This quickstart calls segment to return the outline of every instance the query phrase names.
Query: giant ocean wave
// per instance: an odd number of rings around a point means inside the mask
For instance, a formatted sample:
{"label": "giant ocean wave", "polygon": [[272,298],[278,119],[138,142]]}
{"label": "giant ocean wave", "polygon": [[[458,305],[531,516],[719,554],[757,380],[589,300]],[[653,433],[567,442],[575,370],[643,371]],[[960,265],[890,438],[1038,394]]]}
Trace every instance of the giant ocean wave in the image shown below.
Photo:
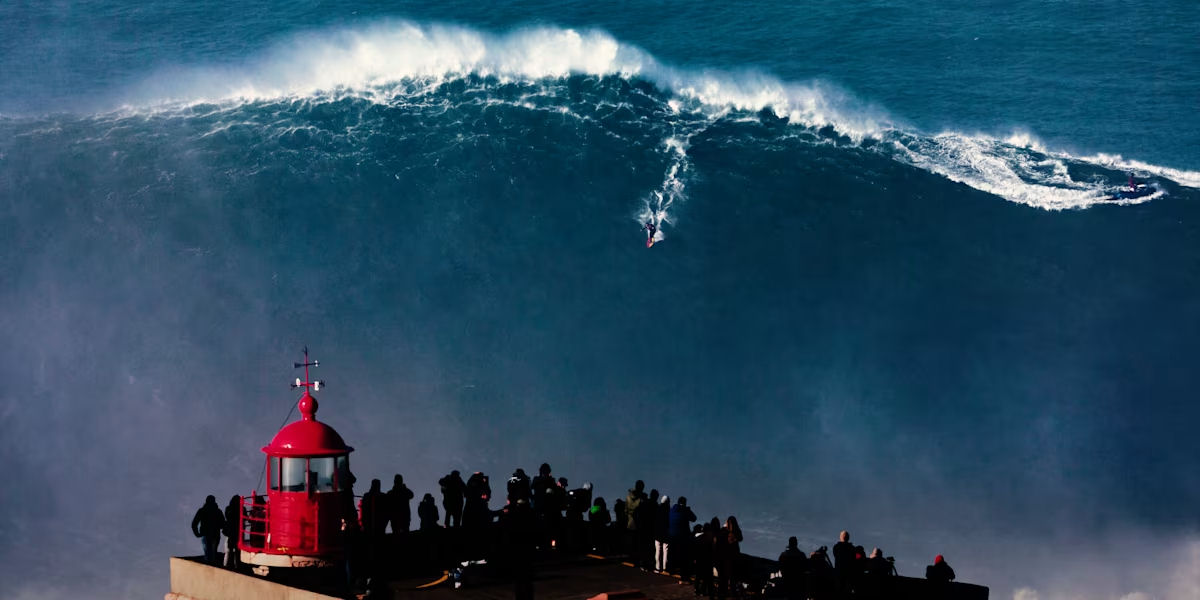
{"label": "giant ocean wave", "polygon": [[[318,152],[367,160],[383,135],[399,138],[442,132],[449,144],[465,135],[489,135],[486,127],[454,133],[454,125],[473,118],[476,124],[507,111],[539,111],[598,128],[602,133],[639,146],[655,145],[666,162],[660,185],[647,190],[633,218],[672,221],[672,205],[686,197],[686,179],[694,173],[687,151],[693,137],[720,122],[763,128],[769,135],[749,135],[762,143],[785,140],[870,151],[1010,201],[1045,209],[1084,208],[1098,204],[1143,202],[1167,195],[1170,185],[1200,188],[1200,172],[1169,168],[1108,155],[1078,156],[1044,148],[1032,134],[991,135],[986,133],[924,132],[827,81],[787,82],[764,72],[687,69],[664,64],[642,49],[619,41],[603,31],[536,26],[498,35],[460,26],[389,21],[371,25],[299,34],[277,44],[259,57],[236,64],[185,67],[155,74],[133,92],[123,109],[95,117],[101,128],[118,129],[146,119],[189,123],[184,129],[199,136],[223,136],[315,142]],[[1157,193],[1134,200],[1112,199],[1126,173],[1151,179]]]}

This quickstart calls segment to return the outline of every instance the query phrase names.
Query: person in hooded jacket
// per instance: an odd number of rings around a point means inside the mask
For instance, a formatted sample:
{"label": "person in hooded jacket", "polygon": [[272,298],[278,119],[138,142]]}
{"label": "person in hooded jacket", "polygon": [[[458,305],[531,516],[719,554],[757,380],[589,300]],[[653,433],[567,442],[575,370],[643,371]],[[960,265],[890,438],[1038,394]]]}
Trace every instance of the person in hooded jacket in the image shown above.
{"label": "person in hooded jacket", "polygon": [[404,533],[410,531],[411,521],[411,511],[410,502],[415,495],[404,483],[402,475],[395,474],[393,485],[386,495],[390,523],[393,534]]}
{"label": "person in hooded jacket", "polygon": [[226,551],[225,568],[236,570],[240,565],[240,552],[238,545],[241,538],[241,527],[242,497],[238,495],[233,495],[224,510],[224,516],[225,524],[223,532],[226,537]]}
{"label": "person in hooded jacket", "polygon": [[438,529],[439,514],[434,497],[431,493],[426,493],[423,497],[418,506],[419,527],[421,531],[428,531]]}
{"label": "person in hooded jacket", "polygon": [[670,496],[662,495],[655,509],[654,528],[654,571],[660,573],[665,572],[667,568],[669,545]]}
{"label": "person in hooded jacket", "polygon": [[224,516],[213,495],[208,495],[203,506],[195,513],[191,526],[193,532],[195,536],[202,539],[202,544],[204,560],[208,565],[220,566],[217,550],[225,524]]}

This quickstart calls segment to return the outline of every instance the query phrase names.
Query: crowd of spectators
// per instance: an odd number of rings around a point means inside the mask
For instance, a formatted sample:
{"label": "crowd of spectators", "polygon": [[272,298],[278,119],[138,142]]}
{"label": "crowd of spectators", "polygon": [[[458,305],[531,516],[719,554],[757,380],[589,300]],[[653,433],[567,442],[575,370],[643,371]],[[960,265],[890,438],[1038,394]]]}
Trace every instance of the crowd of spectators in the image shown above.
{"label": "crowd of spectators", "polygon": [[[647,571],[672,574],[693,586],[695,595],[712,599],[744,595],[748,589],[763,590],[741,549],[744,536],[735,516],[696,523],[698,518],[683,495],[672,499],[639,481],[609,508],[606,498],[594,496],[591,483],[572,488],[565,477],[555,477],[549,464],[542,464],[532,479],[520,467],[504,482],[505,502],[500,509],[491,509],[492,491],[488,475],[477,471],[464,480],[457,469],[439,479],[441,513],[434,494],[425,493],[417,505],[418,528],[411,532],[413,492],[398,473],[385,493],[380,480],[375,478],[356,505],[347,505],[342,523],[347,580],[352,584],[379,572],[384,548],[394,549],[397,544],[424,545],[419,555],[448,564],[468,558],[501,555],[513,580],[517,599],[531,598],[534,557],[550,552],[626,556],[630,563]],[[771,571],[774,577],[766,587],[791,600],[809,598],[817,600],[874,596],[888,578],[896,575],[894,562],[877,547],[868,556],[863,546],[851,544],[848,531],[842,531],[831,552],[824,545],[806,554],[793,536]],[[238,569],[238,541],[255,534],[247,529],[239,532],[239,518],[246,511],[239,496],[234,496],[223,512],[210,495],[193,520],[193,533],[202,539],[205,561],[219,566],[217,547],[222,534],[228,539],[225,567]],[[926,570],[926,579],[951,582],[955,574],[940,554]],[[348,502],[353,496],[353,476],[346,472]],[[458,541],[449,551],[441,541],[449,537]],[[266,502],[258,496],[252,506]]]}

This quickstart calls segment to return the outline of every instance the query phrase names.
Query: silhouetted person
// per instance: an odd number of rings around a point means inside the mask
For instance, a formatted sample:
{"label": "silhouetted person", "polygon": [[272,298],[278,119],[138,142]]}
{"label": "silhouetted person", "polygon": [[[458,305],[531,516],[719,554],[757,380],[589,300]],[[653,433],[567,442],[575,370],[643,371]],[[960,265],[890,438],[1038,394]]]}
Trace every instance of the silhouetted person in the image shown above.
{"label": "silhouetted person", "polygon": [[685,578],[691,576],[691,552],[692,548],[691,539],[691,523],[696,521],[696,515],[687,505],[687,499],[681,496],[671,509],[667,521],[670,557],[667,568],[678,573]]}
{"label": "silhouetted person", "polygon": [[702,596],[706,596],[711,599],[715,597],[716,590],[713,579],[714,557],[716,538],[716,533],[719,529],[719,522],[715,517],[709,522],[695,527],[700,531],[694,531],[692,549],[696,574],[695,585],[695,594]]}
{"label": "silhouetted person", "polygon": [[225,524],[224,516],[213,495],[208,495],[204,504],[195,514],[191,526],[194,535],[202,540],[204,560],[208,565],[220,566],[217,550]]}
{"label": "silhouetted person", "polygon": [[388,508],[389,519],[393,533],[400,533],[409,531],[411,524],[411,511],[410,502],[415,495],[404,483],[402,475],[395,474],[392,488],[388,491],[386,496]]}
{"label": "silhouetted person", "polygon": [[826,546],[821,546],[810,555],[808,564],[809,570],[809,595],[816,600],[824,600],[832,597],[835,592],[834,571],[828,555],[828,550]]}
{"label": "silhouetted person", "polygon": [[593,552],[601,552],[605,553],[609,552],[608,529],[611,519],[604,497],[597,497],[588,511],[588,517],[590,536],[590,546]]}
{"label": "silhouetted person", "polygon": [[875,548],[868,557],[863,560],[863,572],[858,575],[858,580],[854,594],[867,600],[873,600],[885,598],[893,591],[893,586],[887,581],[889,577],[895,574],[894,565],[889,559],[884,557],[882,552],[879,548]]}
{"label": "silhouetted person", "polygon": [[619,498],[615,500],[613,507],[613,522],[612,526],[620,535],[619,539],[621,544],[626,544],[624,537],[628,522],[628,518],[626,500]]}
{"label": "silhouetted person", "polygon": [[550,508],[550,512],[556,513],[560,518],[569,507],[570,490],[568,478],[563,477],[559,477],[556,486],[553,491],[554,496],[554,500]]}
{"label": "silhouetted person", "polygon": [[945,560],[942,555],[937,555],[934,560],[934,564],[926,567],[926,579],[933,581],[948,582],[955,580],[955,574],[953,570]]}
{"label": "silhouetted person", "polygon": [[581,487],[569,491],[568,496],[566,513],[565,518],[572,521],[581,521],[592,506],[592,484],[586,481]]}
{"label": "silhouetted person", "polygon": [[433,530],[438,528],[439,515],[435,500],[432,494],[426,493],[423,497],[418,506],[418,515],[420,522],[420,531],[426,531]]}
{"label": "silhouetted person", "polygon": [[717,562],[717,569],[719,580],[718,592],[720,597],[724,598],[734,586],[741,586],[740,565],[741,559],[740,544],[743,540],[742,533],[735,516],[728,517],[724,526],[718,533],[718,543],[715,547],[714,558]]}
{"label": "silhouetted person", "polygon": [[357,518],[353,515],[348,514],[340,520],[340,531],[342,536],[343,550],[343,562],[346,587],[353,593],[357,583],[358,571],[360,567],[361,555],[361,531]]}
{"label": "silhouetted person", "polygon": [[532,600],[534,596],[533,582],[534,578],[534,561],[536,549],[536,533],[533,513],[527,501],[522,499],[508,505],[502,513],[501,520],[504,539],[505,557],[509,562],[510,573],[514,584],[515,600]]}
{"label": "silhouetted person", "polygon": [[381,481],[377,479],[372,479],[370,488],[363,496],[360,504],[361,522],[362,530],[371,538],[377,538],[384,534],[387,524],[386,499],[381,489]]}
{"label": "silhouetted person", "polygon": [[868,574],[875,576],[890,576],[895,575],[894,563],[886,558],[879,548],[874,548],[867,561],[867,565],[866,570]]}
{"label": "silhouetted person", "polygon": [[531,486],[530,479],[522,468],[517,468],[507,482],[507,500],[511,503],[520,500],[530,500]]}
{"label": "silhouetted person", "polygon": [[488,504],[491,494],[491,490],[488,477],[481,472],[474,472],[466,483],[466,499],[463,511],[463,523],[465,527],[477,528],[485,526],[491,523],[492,517]]}
{"label": "silhouetted person", "polygon": [[547,463],[543,463],[539,468],[539,474],[533,478],[531,483],[532,499],[532,506],[535,514],[544,515],[550,508],[550,501],[553,497],[557,484],[554,478],[551,474],[551,466]]}
{"label": "silhouetted person", "polygon": [[[582,487],[567,490],[563,499],[564,521],[560,526],[564,533],[568,551],[574,552],[583,549],[590,548],[590,529],[584,521],[584,515],[590,510],[592,503],[592,483],[584,483]],[[566,480],[564,477],[560,482],[564,490],[568,489]]]}
{"label": "silhouetted person", "polygon": [[855,547],[850,542],[850,533],[844,530],[839,535],[839,541],[833,547],[834,573],[839,594],[847,595],[853,587],[855,569]]}
{"label": "silhouetted person", "polygon": [[654,572],[665,572],[667,568],[669,545],[669,523],[671,507],[669,496],[664,495],[659,498],[658,503],[655,508],[654,529],[653,533],[654,539]]}
{"label": "silhouetted person", "polygon": [[631,560],[635,565],[644,566],[645,556],[643,548],[643,540],[648,538],[644,530],[646,527],[644,506],[647,500],[644,481],[638,480],[626,496],[624,510],[626,517],[627,538],[626,543]]}
{"label": "silhouetted person", "polygon": [[240,564],[240,553],[238,545],[242,535],[241,524],[242,499],[240,495],[233,495],[224,510],[224,527],[223,532],[226,537],[226,550],[225,567],[236,570]]}
{"label": "silhouetted person", "polygon": [[445,527],[456,527],[460,525],[463,512],[466,486],[460,475],[459,471],[454,470],[449,474],[440,479],[439,484],[443,498],[443,507],[445,511]]}
{"label": "silhouetted person", "polygon": [[783,589],[788,600],[798,600],[807,596],[807,587],[806,583],[808,567],[808,557],[798,549],[798,539],[792,535],[789,539],[787,548],[781,553],[778,559],[779,567],[783,582]]}
{"label": "silhouetted person", "polygon": [[640,514],[639,527],[640,531],[638,547],[638,564],[647,569],[653,569],[654,561],[654,547],[655,521],[659,497],[658,489],[652,489],[647,500],[641,503],[636,511]]}
{"label": "silhouetted person", "polygon": [[557,540],[561,542],[567,541],[562,528],[562,520],[563,512],[567,507],[569,481],[564,477],[559,477],[544,500],[546,505],[541,517],[543,521],[543,545],[550,546]]}

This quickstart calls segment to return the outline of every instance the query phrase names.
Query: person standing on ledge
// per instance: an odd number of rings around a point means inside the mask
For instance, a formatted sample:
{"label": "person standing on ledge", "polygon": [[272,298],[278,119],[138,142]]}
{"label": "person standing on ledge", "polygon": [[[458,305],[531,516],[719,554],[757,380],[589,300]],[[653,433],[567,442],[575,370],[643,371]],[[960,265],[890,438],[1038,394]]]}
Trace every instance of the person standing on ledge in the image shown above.
{"label": "person standing on ledge", "polygon": [[410,530],[411,522],[411,511],[410,502],[415,495],[404,483],[402,475],[395,474],[392,488],[386,494],[388,509],[388,516],[393,534],[405,533]]}
{"label": "person standing on ledge", "polygon": [[202,539],[204,556],[204,560],[208,565],[220,566],[217,550],[225,523],[225,518],[213,495],[208,495],[204,504],[196,513],[191,524],[192,530],[195,536]]}

